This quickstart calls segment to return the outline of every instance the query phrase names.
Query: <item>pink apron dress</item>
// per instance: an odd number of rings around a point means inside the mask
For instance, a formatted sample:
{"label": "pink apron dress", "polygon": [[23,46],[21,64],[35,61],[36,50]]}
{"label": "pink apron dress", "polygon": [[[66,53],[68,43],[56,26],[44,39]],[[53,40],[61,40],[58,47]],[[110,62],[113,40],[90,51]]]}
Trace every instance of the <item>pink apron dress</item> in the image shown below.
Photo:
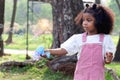
{"label": "pink apron dress", "polygon": [[[101,34],[100,37],[100,43],[87,43],[82,46],[82,50],[81,53],[80,58],[77,63],[76,68],[74,75],[74,80],[104,80],[104,65],[102,53],[102,44],[104,37],[105,36]],[[87,42],[86,41],[86,38],[87,34],[85,33],[84,32],[82,39],[83,43]]]}

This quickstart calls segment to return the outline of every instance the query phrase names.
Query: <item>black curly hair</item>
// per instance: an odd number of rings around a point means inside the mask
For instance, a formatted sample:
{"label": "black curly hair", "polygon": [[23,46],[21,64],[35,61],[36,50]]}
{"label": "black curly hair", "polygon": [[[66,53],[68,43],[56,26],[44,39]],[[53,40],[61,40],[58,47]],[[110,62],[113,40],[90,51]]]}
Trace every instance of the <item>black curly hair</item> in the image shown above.
{"label": "black curly hair", "polygon": [[95,26],[97,30],[98,35],[100,33],[106,34],[110,34],[112,32],[114,23],[114,15],[113,11],[109,8],[106,7],[99,4],[94,4],[91,6],[90,7],[87,3],[86,5],[86,8],[78,14],[76,18],[75,19],[76,24],[78,24],[82,25],[83,20],[82,19],[82,15],[85,13],[90,13],[95,19]]}

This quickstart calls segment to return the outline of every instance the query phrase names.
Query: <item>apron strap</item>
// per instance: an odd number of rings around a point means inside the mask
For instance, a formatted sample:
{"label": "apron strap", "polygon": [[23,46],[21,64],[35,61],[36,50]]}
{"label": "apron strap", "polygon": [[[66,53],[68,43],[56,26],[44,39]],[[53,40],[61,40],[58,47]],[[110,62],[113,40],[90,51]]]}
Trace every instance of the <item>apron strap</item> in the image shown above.
{"label": "apron strap", "polygon": [[99,41],[102,42],[103,42],[104,38],[104,34],[100,34],[100,38]]}
{"label": "apron strap", "polygon": [[82,42],[86,42],[86,40],[87,32],[84,32],[82,36]]}

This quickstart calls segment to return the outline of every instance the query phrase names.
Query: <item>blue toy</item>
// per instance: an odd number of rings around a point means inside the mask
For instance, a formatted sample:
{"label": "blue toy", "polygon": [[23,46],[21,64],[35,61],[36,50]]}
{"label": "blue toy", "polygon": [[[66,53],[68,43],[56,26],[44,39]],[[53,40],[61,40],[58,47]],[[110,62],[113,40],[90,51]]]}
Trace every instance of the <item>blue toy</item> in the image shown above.
{"label": "blue toy", "polygon": [[48,59],[49,57],[50,59],[50,52],[48,52],[46,51],[45,53],[44,48],[45,47],[39,46],[35,51],[33,55],[33,60],[40,60],[40,59],[42,55],[46,55]]}

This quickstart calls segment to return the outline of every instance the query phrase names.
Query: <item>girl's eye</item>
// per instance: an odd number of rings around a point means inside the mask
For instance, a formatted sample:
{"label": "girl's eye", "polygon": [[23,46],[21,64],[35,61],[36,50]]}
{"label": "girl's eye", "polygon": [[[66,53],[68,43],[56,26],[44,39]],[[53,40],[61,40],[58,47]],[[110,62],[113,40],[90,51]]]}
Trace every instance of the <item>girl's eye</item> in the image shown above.
{"label": "girl's eye", "polygon": [[87,19],[88,22],[92,21],[92,19]]}

